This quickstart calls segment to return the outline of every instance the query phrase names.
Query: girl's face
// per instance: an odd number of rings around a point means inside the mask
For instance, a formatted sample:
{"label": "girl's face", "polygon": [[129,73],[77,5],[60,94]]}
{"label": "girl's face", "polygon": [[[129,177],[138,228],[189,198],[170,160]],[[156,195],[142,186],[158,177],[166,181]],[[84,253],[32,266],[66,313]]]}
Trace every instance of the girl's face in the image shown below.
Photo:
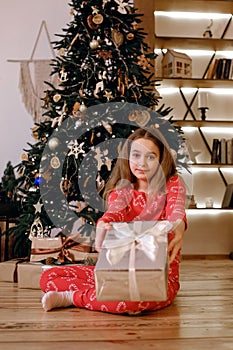
{"label": "girl's face", "polygon": [[129,159],[129,163],[130,169],[133,174],[139,182],[141,181],[149,183],[149,182],[155,173],[159,165],[160,153],[159,146],[155,145],[153,141],[146,139],[141,138],[132,142],[130,152]]}

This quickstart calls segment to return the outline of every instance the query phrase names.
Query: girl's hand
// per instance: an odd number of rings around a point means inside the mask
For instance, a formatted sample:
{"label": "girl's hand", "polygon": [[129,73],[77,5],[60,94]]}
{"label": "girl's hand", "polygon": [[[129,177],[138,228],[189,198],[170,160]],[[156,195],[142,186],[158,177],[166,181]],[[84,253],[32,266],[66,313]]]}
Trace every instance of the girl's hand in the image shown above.
{"label": "girl's hand", "polygon": [[100,252],[101,247],[107,231],[111,229],[111,225],[109,223],[105,223],[104,221],[99,220],[99,221],[96,227],[96,231],[95,246],[95,250],[98,252]]}
{"label": "girl's hand", "polygon": [[173,239],[170,242],[168,246],[168,250],[170,258],[170,263],[174,260],[178,252],[181,248],[183,243],[183,237],[185,230],[185,223],[183,220],[175,223],[173,228],[172,231],[174,235]]}

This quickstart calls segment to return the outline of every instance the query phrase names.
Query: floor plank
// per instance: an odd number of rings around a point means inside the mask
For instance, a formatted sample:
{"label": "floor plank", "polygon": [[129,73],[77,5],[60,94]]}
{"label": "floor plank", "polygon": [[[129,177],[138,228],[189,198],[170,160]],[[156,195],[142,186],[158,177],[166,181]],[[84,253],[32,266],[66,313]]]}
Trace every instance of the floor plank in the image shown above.
{"label": "floor plank", "polygon": [[183,260],[181,264],[181,289],[173,305],[167,308],[135,317],[108,314],[75,308],[60,309],[45,313],[41,307],[41,298],[42,294],[40,290],[19,289],[15,283],[0,282],[0,349],[5,350],[47,350],[51,350],[68,348],[70,350],[102,349],[109,350],[147,349],[186,350],[233,350],[233,262],[227,259],[215,260],[196,260]]}

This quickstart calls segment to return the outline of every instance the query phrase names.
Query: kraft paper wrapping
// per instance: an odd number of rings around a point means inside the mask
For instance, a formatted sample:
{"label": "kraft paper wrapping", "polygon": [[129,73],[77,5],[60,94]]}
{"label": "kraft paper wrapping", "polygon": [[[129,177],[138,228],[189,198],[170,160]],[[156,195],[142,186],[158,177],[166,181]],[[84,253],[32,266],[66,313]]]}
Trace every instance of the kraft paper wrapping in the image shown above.
{"label": "kraft paper wrapping", "polygon": [[22,263],[22,262],[26,261],[26,258],[20,258],[18,259],[14,259],[3,262],[0,263],[0,281],[11,282],[17,282],[17,276],[18,264]]}
{"label": "kraft paper wrapping", "polygon": [[113,229],[107,233],[95,269],[96,296],[98,301],[118,301],[122,300],[139,301],[163,301],[167,299],[167,291],[169,263],[167,250],[168,244],[168,232],[172,226],[169,222],[165,221],[158,222],[152,221],[148,221],[142,222],[138,221],[133,223],[112,223]]}
{"label": "kraft paper wrapping", "polygon": [[42,267],[45,266],[41,263],[36,263],[24,262],[26,263],[19,264],[18,267],[18,287],[20,288],[33,289],[40,289],[40,278],[43,271],[42,272]]}
{"label": "kraft paper wrapping", "polygon": [[84,238],[79,237],[77,241],[74,241],[71,237],[67,236],[69,237],[41,238],[31,237],[32,244],[31,245],[31,249],[30,262],[37,262],[42,261],[48,258],[53,258],[58,259],[62,264],[65,260],[66,257],[67,260],[75,262],[76,261],[86,260],[91,250],[90,237]]}

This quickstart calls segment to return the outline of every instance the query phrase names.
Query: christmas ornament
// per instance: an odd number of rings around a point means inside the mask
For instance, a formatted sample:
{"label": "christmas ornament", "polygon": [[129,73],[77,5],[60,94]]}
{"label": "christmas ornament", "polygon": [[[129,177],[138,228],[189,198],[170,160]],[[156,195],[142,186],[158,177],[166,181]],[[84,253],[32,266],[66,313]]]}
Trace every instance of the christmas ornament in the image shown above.
{"label": "christmas ornament", "polygon": [[60,71],[60,79],[59,77],[60,81],[61,82],[65,82],[69,79],[67,79],[67,74],[69,73],[65,72],[64,66]]}
{"label": "christmas ornament", "polygon": [[31,226],[29,238],[30,239],[34,237],[41,238],[43,238],[43,232],[44,232],[42,223],[40,219],[41,218],[36,218]]}
{"label": "christmas ornament", "polygon": [[82,148],[85,143],[86,142],[83,142],[80,144],[79,145],[77,140],[75,140],[74,144],[73,144],[67,147],[70,149],[70,153],[69,151],[68,156],[74,155],[76,160],[77,159],[78,159],[80,153],[86,154],[85,153],[85,152]]}
{"label": "christmas ornament", "polygon": [[92,21],[97,25],[102,24],[104,18],[103,17],[101,14],[97,14],[93,16]]}
{"label": "christmas ornament", "polygon": [[73,104],[72,115],[75,117],[77,117],[79,113],[80,103],[76,101],[74,105]]}
{"label": "christmas ornament", "polygon": [[104,95],[103,96],[107,98],[107,102],[108,101],[113,98],[112,91],[108,91],[106,90]]}
{"label": "christmas ornament", "polygon": [[126,35],[126,39],[129,40],[133,40],[134,38],[134,34],[133,33],[129,33]]}
{"label": "christmas ornament", "polygon": [[31,128],[32,132],[32,135],[37,141],[39,138],[38,130],[40,129],[40,126],[36,125],[35,126]]}
{"label": "christmas ornament", "polygon": [[52,158],[50,162],[51,167],[55,169],[58,169],[60,166],[60,161],[58,157],[56,156],[52,157]]}
{"label": "christmas ornament", "polygon": [[62,179],[60,184],[60,188],[64,195],[67,195],[69,191],[72,186],[72,184],[70,180],[66,178],[65,178],[63,179]]}
{"label": "christmas ornament", "polygon": [[100,172],[102,165],[106,165],[109,172],[111,169],[112,161],[111,159],[107,157],[108,153],[108,150],[104,150],[102,153],[99,147],[97,147],[96,150],[96,155],[94,157],[97,161],[97,168]]}
{"label": "christmas ornament", "polygon": [[59,55],[61,56],[65,56],[67,53],[67,49],[62,47],[62,48],[59,49]]}
{"label": "christmas ornament", "polygon": [[134,110],[132,111],[131,111],[128,117],[129,120],[131,121],[135,121],[138,126],[143,127],[148,123],[151,117],[150,118],[150,113],[146,110]]}
{"label": "christmas ornament", "polygon": [[98,25],[93,22],[93,15],[89,15],[87,18],[87,23],[89,27],[93,30],[96,30],[98,27]]}
{"label": "christmas ornament", "polygon": [[50,147],[50,150],[54,151],[59,145],[60,144],[60,140],[56,137],[51,137],[53,138],[49,139],[48,143],[49,149]]}
{"label": "christmas ornament", "polygon": [[27,153],[23,153],[21,156],[21,160],[24,161],[28,161],[28,154]]}
{"label": "christmas ornament", "polygon": [[123,1],[124,0],[115,0],[115,1],[118,5],[117,9],[119,13],[120,12],[122,14],[127,14],[127,12],[126,8],[128,7],[128,3]]}
{"label": "christmas ornament", "polygon": [[35,213],[38,213],[36,212],[41,213],[41,209],[43,205],[43,204],[40,203],[40,201],[38,201],[37,204],[33,205],[34,206],[36,210]]}
{"label": "christmas ornament", "polygon": [[99,44],[98,40],[94,39],[92,40],[91,40],[90,44],[90,48],[93,50],[97,49],[99,45]]}
{"label": "christmas ornament", "polygon": [[34,184],[39,187],[42,183],[43,179],[42,177],[38,175],[38,176],[35,177]]}
{"label": "christmas ornament", "polygon": [[56,102],[57,102],[61,99],[61,95],[59,94],[55,94],[53,97],[53,101]]}
{"label": "christmas ornament", "polygon": [[124,36],[119,30],[115,29],[113,29],[111,33],[111,36],[113,41],[117,47],[121,46],[123,44],[124,40]]}
{"label": "christmas ornament", "polygon": [[81,112],[85,112],[87,109],[87,108],[83,102],[82,103],[79,108],[80,113]]}

